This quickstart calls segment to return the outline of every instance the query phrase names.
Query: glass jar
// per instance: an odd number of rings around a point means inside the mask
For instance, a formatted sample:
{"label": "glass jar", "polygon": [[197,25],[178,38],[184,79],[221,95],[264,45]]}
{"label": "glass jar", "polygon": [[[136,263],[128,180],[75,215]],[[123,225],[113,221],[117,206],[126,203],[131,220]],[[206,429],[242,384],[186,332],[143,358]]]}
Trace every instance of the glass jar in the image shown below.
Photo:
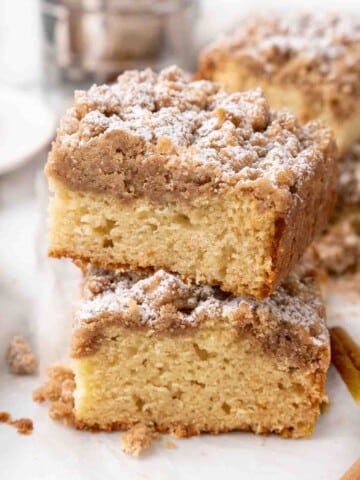
{"label": "glass jar", "polygon": [[44,67],[46,84],[68,85],[71,90],[75,88],[86,88],[93,83],[102,83],[114,80],[118,74],[127,69],[151,67],[156,70],[170,64],[177,64],[185,68],[190,68],[193,61],[193,28],[197,13],[197,1],[191,0],[42,0],[41,5],[44,42]]}

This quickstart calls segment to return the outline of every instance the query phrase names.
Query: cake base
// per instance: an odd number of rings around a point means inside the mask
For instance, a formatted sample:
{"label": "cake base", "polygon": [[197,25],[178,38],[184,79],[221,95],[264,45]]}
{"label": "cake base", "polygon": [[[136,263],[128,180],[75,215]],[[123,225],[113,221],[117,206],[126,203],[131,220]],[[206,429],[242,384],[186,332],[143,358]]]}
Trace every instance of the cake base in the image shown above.
{"label": "cake base", "polygon": [[320,370],[288,368],[275,363],[247,340],[234,340],[233,334],[225,329],[205,330],[189,338],[152,338],[139,333],[130,333],[118,330],[116,339],[109,339],[93,357],[87,357],[76,360],[73,365],[76,380],[75,403],[76,428],[102,430],[126,430],[139,423],[151,423],[158,432],[172,434],[177,437],[187,437],[207,432],[214,434],[232,431],[250,431],[260,434],[274,433],[286,437],[306,437],[311,435],[324,397],[325,373]]}

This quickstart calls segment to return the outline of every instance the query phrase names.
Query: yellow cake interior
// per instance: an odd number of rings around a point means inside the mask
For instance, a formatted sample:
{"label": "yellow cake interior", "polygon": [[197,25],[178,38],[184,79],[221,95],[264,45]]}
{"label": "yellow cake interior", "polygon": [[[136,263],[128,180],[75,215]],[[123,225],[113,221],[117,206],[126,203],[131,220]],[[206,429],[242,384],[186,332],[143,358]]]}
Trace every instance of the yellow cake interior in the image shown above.
{"label": "yellow cake interior", "polygon": [[146,199],[137,199],[126,202],[118,200],[112,196],[71,191],[58,182],[52,182],[52,187],[55,192],[50,204],[50,254],[54,256],[67,256],[84,259],[106,267],[129,266],[132,270],[150,266],[176,272],[208,284],[220,283],[225,290],[244,292],[257,296],[267,281],[272,267],[271,249],[274,243],[275,213],[272,209],[260,210],[259,202],[247,193],[241,197],[233,195],[220,199],[215,195],[205,199],[199,199],[193,204],[183,202],[162,204],[154,204]]}
{"label": "yellow cake interior", "polygon": [[90,355],[75,359],[73,366],[76,380],[75,403],[75,416],[79,426],[107,429],[118,428],[127,428],[138,422],[154,422],[157,429],[162,432],[171,432],[180,437],[206,432],[218,433],[223,431],[240,430],[262,433],[274,432],[285,436],[298,437],[310,435],[319,412],[319,405],[322,399],[325,373],[316,371],[313,365],[299,368],[287,366],[273,355],[264,353],[260,345],[236,335],[227,322],[178,336],[152,335],[143,331],[132,331],[116,326],[107,329],[99,349]]}

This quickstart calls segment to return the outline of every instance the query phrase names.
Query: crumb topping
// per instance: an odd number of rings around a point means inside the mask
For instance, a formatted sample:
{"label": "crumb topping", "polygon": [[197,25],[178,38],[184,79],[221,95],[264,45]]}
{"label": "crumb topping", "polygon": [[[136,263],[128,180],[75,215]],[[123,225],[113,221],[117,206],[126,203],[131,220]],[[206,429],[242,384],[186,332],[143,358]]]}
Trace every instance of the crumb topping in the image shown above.
{"label": "crumb topping", "polygon": [[12,419],[11,415],[7,412],[0,412],[0,423],[7,423],[7,424],[16,428],[17,432],[23,435],[29,435],[32,433],[33,429],[33,421],[30,419],[26,418],[22,418],[14,420]]}
{"label": "crumb topping", "polygon": [[131,324],[136,324],[152,326],[159,329],[165,329],[173,327],[180,328],[196,324],[199,318],[205,313],[214,316],[220,316],[220,305],[218,299],[228,296],[220,290],[207,286],[188,285],[178,277],[161,270],[149,276],[143,276],[139,274],[119,271],[113,272],[90,266],[90,271],[84,284],[83,293],[83,298],[75,315],[75,320],[80,322],[89,320],[104,312],[121,312],[125,320]]}
{"label": "crumb topping", "polygon": [[73,411],[74,407],[74,402],[73,393],[75,389],[75,381],[74,374],[71,369],[60,365],[53,365],[47,369],[48,378],[45,383],[33,392],[33,400],[38,403],[49,402],[49,414],[52,419],[60,421],[66,425],[74,425],[74,415]]}
{"label": "crumb topping", "polygon": [[25,418],[21,418],[16,420],[10,420],[12,421],[8,422],[11,426],[14,426],[17,430],[17,432],[23,435],[29,435],[32,433],[33,429],[33,423],[31,419]]}
{"label": "crumb topping", "polygon": [[79,304],[75,314],[75,329],[85,329],[95,324],[98,317],[108,313],[116,313],[120,315],[122,324],[130,328],[145,327],[155,331],[178,331],[199,326],[201,322],[208,320],[222,321],[225,317],[230,318],[235,322],[244,322],[255,317],[261,322],[277,325],[292,325],[304,329],[313,343],[326,343],[328,338],[324,322],[324,306],[314,283],[313,273],[309,267],[304,265],[290,275],[272,296],[261,302],[244,297],[238,297],[222,292],[219,288],[202,285],[202,286],[185,283],[177,276],[161,270],[149,276],[119,271],[113,272],[90,267],[83,288],[83,299]]}
{"label": "crumb topping", "polygon": [[145,450],[149,448],[153,442],[155,440],[159,437],[159,433],[155,430],[153,426],[141,423],[138,423],[132,427],[127,431],[121,434],[121,442],[123,451],[136,457]]}
{"label": "crumb topping", "polygon": [[[343,96],[359,102],[360,94],[360,19],[353,16],[319,12],[315,13],[300,13],[261,15],[250,17],[247,22],[230,34],[224,35],[207,48],[203,55],[202,62],[204,66],[222,59],[226,55],[240,62],[257,73],[280,82],[286,82],[306,88],[304,89],[323,88],[326,84],[328,100],[337,100],[340,91]],[[341,112],[342,105],[336,105]]]}
{"label": "crumb topping", "polygon": [[0,423],[6,423],[10,420],[11,416],[10,415],[8,412],[2,412],[4,411],[0,412]]}
{"label": "crumb topping", "polygon": [[313,170],[314,166],[333,145],[330,132],[315,122],[301,128],[292,113],[272,111],[260,90],[228,94],[217,85],[205,80],[191,81],[188,75],[177,67],[170,67],[157,74],[150,70],[124,72],[113,85],[92,86],[88,91],[76,91],[74,105],[62,121],[47,167],[48,175],[58,177],[72,188],[88,191],[107,192],[127,198],[144,194],[160,198],[165,193],[188,197],[194,192],[220,191],[229,185],[250,188],[256,183],[273,188],[289,189]]}
{"label": "crumb topping", "polygon": [[6,359],[10,372],[21,375],[22,374],[34,374],[37,369],[37,360],[32,350],[28,341],[22,336],[18,335],[14,336],[9,344],[6,355]]}
{"label": "crumb topping", "polygon": [[[340,160],[340,169],[338,183],[338,199],[336,212],[325,232],[314,244],[318,259],[317,259],[319,266],[333,276],[342,281],[345,290],[345,275],[349,274],[353,279],[354,286],[358,280],[354,273],[360,272],[360,215],[359,211],[360,201],[360,143],[353,146]],[[352,278],[346,278],[346,284],[348,287]]]}

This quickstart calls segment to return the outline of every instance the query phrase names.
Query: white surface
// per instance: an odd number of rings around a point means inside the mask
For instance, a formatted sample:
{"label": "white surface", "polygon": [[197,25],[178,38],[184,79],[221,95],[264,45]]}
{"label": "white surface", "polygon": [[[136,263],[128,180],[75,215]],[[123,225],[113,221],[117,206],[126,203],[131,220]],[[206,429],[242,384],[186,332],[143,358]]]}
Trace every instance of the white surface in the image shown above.
{"label": "white surface", "polygon": [[30,94],[23,93],[20,91],[2,86],[0,90],[0,174],[6,173],[14,169],[23,163],[33,158],[33,156],[50,143],[55,131],[55,117],[51,110],[39,99]]}
{"label": "white surface", "polygon": [[[330,371],[328,391],[331,403],[328,412],[320,419],[313,439],[297,441],[252,436],[247,434],[235,434],[175,441],[177,450],[168,450],[160,443],[140,460],[130,458],[121,452],[119,434],[93,434],[72,431],[48,419],[46,407],[34,404],[31,399],[32,390],[40,383],[40,378],[23,378],[8,376],[4,365],[3,354],[9,338],[18,331],[29,335],[35,343],[41,342],[41,372],[46,362],[59,358],[66,350],[70,318],[67,309],[72,296],[68,282],[77,282],[69,273],[71,267],[60,262],[44,262],[44,231],[37,228],[39,213],[33,182],[36,172],[43,167],[46,155],[42,152],[33,161],[14,172],[0,177],[0,410],[8,410],[15,418],[28,416],[34,420],[35,430],[29,437],[19,435],[9,426],[0,424],[0,479],[73,480],[124,480],[128,479],[145,480],[224,479],[228,480],[273,479],[336,480],[360,454],[360,422],[359,407],[355,404],[335,371]],[[39,46],[37,0],[0,0],[0,78],[2,83],[37,89],[40,76]],[[199,42],[203,43],[221,29],[229,27],[240,14],[259,8],[269,8],[269,2],[262,0],[245,1],[225,0],[220,4],[219,0],[205,0],[202,7],[203,15],[199,30]],[[355,339],[360,342],[359,305],[349,302],[345,310],[340,299],[331,299],[331,308],[334,323],[345,323]],[[271,2],[271,7],[314,8],[339,8],[359,12],[359,0],[305,0],[300,3],[285,0]]]}

